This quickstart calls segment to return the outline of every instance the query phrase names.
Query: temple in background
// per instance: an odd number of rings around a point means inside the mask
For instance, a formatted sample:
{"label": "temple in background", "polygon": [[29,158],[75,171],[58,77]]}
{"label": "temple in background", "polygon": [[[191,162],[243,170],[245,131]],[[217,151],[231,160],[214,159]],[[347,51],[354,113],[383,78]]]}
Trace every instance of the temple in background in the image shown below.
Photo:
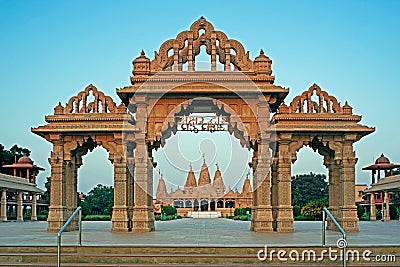
{"label": "temple in background", "polygon": [[220,212],[221,216],[233,215],[234,209],[241,207],[252,207],[252,190],[249,177],[247,176],[244,182],[241,193],[239,193],[237,189],[234,192],[230,187],[227,191],[218,164],[212,182],[208,167],[204,160],[203,163],[198,180],[197,181],[191,165],[187,175],[186,181],[182,190],[179,186],[175,191],[168,193],[163,175],[160,175],[160,179],[158,185],[156,195],[156,203],[158,204],[175,206],[178,214],[184,217],[188,216],[189,212],[201,212],[199,211],[209,212],[213,211]]}
{"label": "temple in background", "polygon": [[23,221],[28,214],[31,220],[37,220],[37,216],[41,210],[48,210],[48,204],[43,195],[44,191],[37,187],[36,178],[40,171],[44,171],[44,168],[38,166],[25,154],[14,163],[10,165],[3,165],[2,167],[5,171],[5,173],[0,173],[1,204],[0,213],[0,221],[14,220]]}

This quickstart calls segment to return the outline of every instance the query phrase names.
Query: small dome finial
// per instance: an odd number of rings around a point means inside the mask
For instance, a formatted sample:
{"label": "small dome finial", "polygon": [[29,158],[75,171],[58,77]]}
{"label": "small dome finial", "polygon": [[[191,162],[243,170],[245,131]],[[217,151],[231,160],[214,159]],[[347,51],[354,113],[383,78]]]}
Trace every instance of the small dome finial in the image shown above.
{"label": "small dome finial", "polygon": [[141,56],[145,56],[145,53],[143,49],[141,51]]}
{"label": "small dome finial", "polygon": [[262,55],[264,55],[264,52],[262,48],[260,51],[261,56]]}
{"label": "small dome finial", "polygon": [[219,165],[220,164],[216,163],[217,170],[219,170]]}

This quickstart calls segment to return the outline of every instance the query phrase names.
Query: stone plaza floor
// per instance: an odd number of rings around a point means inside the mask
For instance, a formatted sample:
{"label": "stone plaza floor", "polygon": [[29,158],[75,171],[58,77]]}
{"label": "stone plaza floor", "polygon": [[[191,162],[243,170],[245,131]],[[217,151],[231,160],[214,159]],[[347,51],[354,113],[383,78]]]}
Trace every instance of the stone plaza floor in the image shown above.
{"label": "stone plaza floor", "polygon": [[[260,246],[270,245],[277,246],[320,246],[322,222],[294,222],[295,233],[258,233],[250,231],[250,222],[244,221],[235,221],[223,218],[215,219],[186,219],[171,221],[155,221],[156,231],[147,233],[110,233],[111,222],[83,222],[82,239],[82,245],[153,246]],[[56,233],[46,232],[47,222],[37,221],[26,221],[24,222],[0,222],[0,246],[14,245],[29,246],[53,246],[57,243]],[[349,233],[347,239],[349,246],[371,246],[400,245],[400,221],[387,222],[373,221],[360,221],[359,225],[360,233]],[[62,245],[76,245],[78,241],[78,231],[64,233],[62,239]],[[341,234],[335,231],[327,231],[326,240],[326,245],[335,245]]]}

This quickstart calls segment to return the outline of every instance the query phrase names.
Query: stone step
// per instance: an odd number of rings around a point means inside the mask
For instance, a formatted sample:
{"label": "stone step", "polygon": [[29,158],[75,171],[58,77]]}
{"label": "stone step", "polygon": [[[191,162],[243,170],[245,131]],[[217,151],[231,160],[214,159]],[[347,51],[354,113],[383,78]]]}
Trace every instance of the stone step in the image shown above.
{"label": "stone step", "polygon": [[[67,246],[62,248],[61,258],[62,266],[174,266],[257,266],[269,264],[276,264],[290,266],[302,264],[305,265],[315,265],[340,266],[341,262],[340,258],[332,262],[326,253],[318,260],[307,259],[307,253],[304,261],[292,262],[289,258],[287,262],[279,260],[277,254],[279,250],[285,251],[287,259],[290,252],[294,249],[300,254],[300,259],[304,250],[309,251],[314,250],[318,258],[321,255],[323,250],[329,248],[315,247],[278,247],[268,248],[268,253],[273,253],[272,257],[261,262],[257,257],[257,253],[262,248],[256,247],[178,247],[126,246],[122,247],[114,246]],[[0,247],[0,266],[55,266],[57,259],[56,247]],[[395,262],[382,262],[367,261],[361,258],[360,261],[350,261],[350,266],[400,266],[400,247],[381,247],[357,247],[347,248],[351,250],[357,249],[361,256],[362,251],[368,249],[372,251],[371,259],[374,255],[392,255],[396,258]]]}

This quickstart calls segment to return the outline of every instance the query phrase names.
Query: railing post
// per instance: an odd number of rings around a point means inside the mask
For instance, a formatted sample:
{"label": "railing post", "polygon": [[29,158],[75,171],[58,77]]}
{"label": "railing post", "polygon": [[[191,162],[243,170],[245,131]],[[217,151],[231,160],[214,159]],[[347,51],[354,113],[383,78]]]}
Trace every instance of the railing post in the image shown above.
{"label": "railing post", "polygon": [[78,207],[61,228],[57,234],[57,266],[60,267],[61,248],[61,238],[62,234],[65,230],[68,225],[78,213],[78,217],[79,235],[79,246],[81,246],[81,227],[82,229],[81,220],[81,207]]}
{"label": "railing post", "polygon": [[[343,239],[344,240],[338,240],[337,244],[339,248],[343,248],[342,249],[343,254],[342,255],[343,267],[346,267],[347,265],[347,244],[346,233],[344,230],[334,217],[325,206],[323,209],[323,220],[325,219],[325,215],[329,216],[332,221],[336,226],[341,233],[342,233]],[[323,230],[323,247],[325,243],[325,233]],[[343,243],[342,247],[341,247],[338,245],[342,243]],[[325,226],[325,222],[323,222],[323,225]],[[343,241],[344,242],[339,242],[339,241]],[[325,227],[322,227],[324,228],[325,230]]]}
{"label": "railing post", "polygon": [[60,263],[61,247],[61,235],[57,235],[57,266],[60,267]]}
{"label": "railing post", "polygon": [[326,221],[326,214],[324,210],[322,213],[323,217],[322,224],[322,246],[325,246],[326,244],[326,225],[325,227]]}
{"label": "railing post", "polygon": [[78,219],[79,239],[79,246],[82,246],[82,211],[81,209],[79,210]]}

